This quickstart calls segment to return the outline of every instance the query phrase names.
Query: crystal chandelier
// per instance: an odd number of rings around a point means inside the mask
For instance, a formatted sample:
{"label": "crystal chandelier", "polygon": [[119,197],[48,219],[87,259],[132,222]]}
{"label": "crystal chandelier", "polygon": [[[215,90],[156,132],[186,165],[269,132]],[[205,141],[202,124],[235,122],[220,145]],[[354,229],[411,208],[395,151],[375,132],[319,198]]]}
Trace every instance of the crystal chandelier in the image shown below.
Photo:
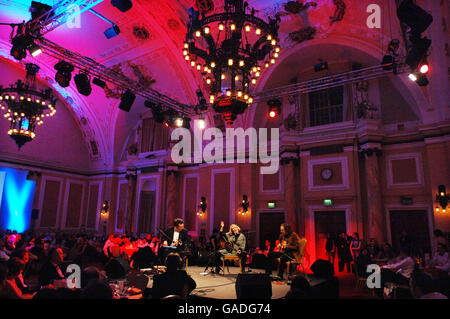
{"label": "crystal chandelier", "polygon": [[228,125],[232,124],[238,114],[242,114],[249,104],[253,104],[253,99],[250,94],[251,87],[255,85],[262,72],[262,66],[268,68],[275,63],[280,53],[280,49],[278,36],[279,18],[275,19],[270,18],[268,23],[255,16],[255,10],[248,8],[248,3],[241,0],[225,0],[224,12],[200,17],[200,13],[190,8],[190,20],[183,49],[183,54],[190,65],[201,73],[210,91],[210,102],[217,113],[221,113]]}
{"label": "crystal chandelier", "polygon": [[44,117],[52,117],[56,112],[55,108],[56,100],[53,96],[52,90],[48,89],[39,91],[36,88],[36,75],[40,68],[36,64],[28,63],[26,65],[27,74],[25,82],[19,80],[8,88],[4,88],[0,86],[0,109],[5,112],[4,117],[10,121],[10,127],[8,134],[16,143],[19,149],[26,143],[33,140],[36,135],[35,131],[37,125],[43,124]]}

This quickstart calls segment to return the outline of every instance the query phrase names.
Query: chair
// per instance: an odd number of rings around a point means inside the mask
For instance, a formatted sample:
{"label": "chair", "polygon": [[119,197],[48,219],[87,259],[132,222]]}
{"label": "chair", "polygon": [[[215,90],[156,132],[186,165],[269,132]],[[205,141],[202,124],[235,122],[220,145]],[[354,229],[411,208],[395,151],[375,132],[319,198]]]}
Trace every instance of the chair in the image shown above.
{"label": "chair", "polygon": [[[223,269],[223,273],[225,276],[225,262],[226,260],[230,260],[234,261],[235,260],[239,260],[240,266],[240,270],[241,274],[243,272],[243,268],[242,261],[241,257],[237,255],[225,255],[222,260],[223,264],[222,271]],[[230,272],[227,264],[227,269],[229,274]]]}

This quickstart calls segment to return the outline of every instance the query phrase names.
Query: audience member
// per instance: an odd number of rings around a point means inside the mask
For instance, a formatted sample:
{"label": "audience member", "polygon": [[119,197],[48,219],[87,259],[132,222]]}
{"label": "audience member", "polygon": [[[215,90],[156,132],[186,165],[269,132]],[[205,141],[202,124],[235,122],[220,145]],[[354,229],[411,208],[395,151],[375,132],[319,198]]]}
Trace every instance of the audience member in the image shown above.
{"label": "audience member", "polygon": [[414,272],[411,278],[411,293],[414,299],[448,299],[446,296],[436,291],[432,279],[428,276],[422,272],[414,271]]}
{"label": "audience member", "polygon": [[402,249],[399,256],[399,262],[392,264],[388,264],[381,267],[381,288],[376,288],[375,290],[378,296],[382,297],[384,286],[384,284],[388,282],[403,285],[409,285],[409,281],[413,272],[415,268],[415,262],[411,256],[409,251]]}
{"label": "audience member", "polygon": [[307,279],[306,279],[302,276],[296,276],[292,281],[290,291],[286,294],[285,299],[307,299],[311,298],[311,288],[309,283]]}
{"label": "audience member", "polygon": [[152,298],[158,299],[163,298],[170,295],[175,295],[179,296],[184,299],[196,288],[196,283],[184,270],[180,270],[182,259],[178,253],[169,253],[166,259],[166,263],[167,271],[163,274],[155,275],[153,279]]}
{"label": "audience member", "polygon": [[368,265],[373,264],[373,260],[370,256],[369,251],[367,248],[362,248],[359,255],[355,261],[355,265],[356,269],[355,270],[357,273],[358,277],[366,278],[368,277],[367,268]]}

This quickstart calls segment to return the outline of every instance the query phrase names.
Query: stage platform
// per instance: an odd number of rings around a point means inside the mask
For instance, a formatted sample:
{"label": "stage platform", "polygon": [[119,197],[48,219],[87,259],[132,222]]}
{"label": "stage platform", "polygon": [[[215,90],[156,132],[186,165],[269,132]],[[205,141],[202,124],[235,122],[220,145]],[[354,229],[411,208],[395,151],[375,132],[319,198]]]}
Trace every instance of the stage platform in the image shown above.
{"label": "stage platform", "polygon": [[[235,284],[237,276],[239,273],[239,267],[231,266],[229,268],[230,274],[225,269],[225,275],[221,274],[210,273],[209,271],[207,275],[201,275],[205,269],[205,267],[193,266],[188,266],[188,274],[197,282],[197,288],[190,294],[200,297],[219,299],[237,299],[236,295]],[[286,281],[282,282],[272,282],[272,299],[278,299],[284,297],[290,289],[290,285],[288,285]],[[251,269],[250,274],[263,273],[265,272],[261,269]]]}

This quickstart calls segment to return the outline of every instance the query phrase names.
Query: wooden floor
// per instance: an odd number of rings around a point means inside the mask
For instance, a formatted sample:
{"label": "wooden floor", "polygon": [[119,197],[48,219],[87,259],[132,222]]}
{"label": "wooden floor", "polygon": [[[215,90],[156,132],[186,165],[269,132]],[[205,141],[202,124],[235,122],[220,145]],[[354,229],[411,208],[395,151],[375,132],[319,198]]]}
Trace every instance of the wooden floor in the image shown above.
{"label": "wooden floor", "polygon": [[[197,288],[192,293],[192,295],[209,298],[220,299],[236,299],[235,282],[240,270],[238,266],[229,266],[229,273],[226,271],[225,275],[221,274],[216,274],[208,272],[208,274],[202,274],[206,267],[193,266],[189,266],[188,273],[197,283]],[[278,299],[284,297],[291,287],[286,282],[280,283],[276,282],[272,282],[272,299]],[[258,269],[252,269],[250,273],[262,273],[265,271]]]}

